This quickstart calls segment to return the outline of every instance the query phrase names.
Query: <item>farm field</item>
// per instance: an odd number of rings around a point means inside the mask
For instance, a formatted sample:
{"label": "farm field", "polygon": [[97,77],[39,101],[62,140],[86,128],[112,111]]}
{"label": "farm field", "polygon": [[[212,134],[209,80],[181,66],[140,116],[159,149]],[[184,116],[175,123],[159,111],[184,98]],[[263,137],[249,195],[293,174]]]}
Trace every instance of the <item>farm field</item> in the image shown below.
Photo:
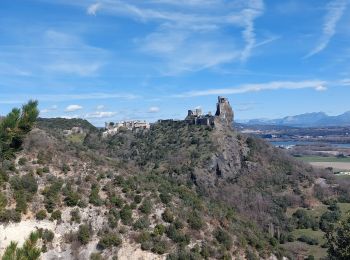
{"label": "farm field", "polygon": [[334,172],[341,171],[350,171],[350,158],[342,158],[332,157],[312,156],[305,156],[301,157],[298,157],[298,159],[302,160],[302,161],[310,163],[312,166],[322,168],[333,168]]}

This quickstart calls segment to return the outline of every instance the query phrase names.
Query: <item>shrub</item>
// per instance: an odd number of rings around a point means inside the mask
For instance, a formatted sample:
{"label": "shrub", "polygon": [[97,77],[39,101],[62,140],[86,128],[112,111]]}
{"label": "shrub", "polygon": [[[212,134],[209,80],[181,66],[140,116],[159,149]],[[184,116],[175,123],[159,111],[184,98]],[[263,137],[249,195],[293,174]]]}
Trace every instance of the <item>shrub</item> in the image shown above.
{"label": "shrub", "polygon": [[52,220],[61,220],[62,212],[59,210],[54,210],[56,211],[52,212],[51,217]]}
{"label": "shrub", "polygon": [[166,229],[164,225],[160,224],[157,224],[154,228],[153,234],[157,236],[162,236],[164,233]]}
{"label": "shrub", "polygon": [[72,209],[70,213],[71,217],[71,221],[74,222],[79,223],[81,222],[81,218],[79,209],[73,209],[73,211]]}
{"label": "shrub", "polygon": [[310,245],[317,245],[319,244],[318,240],[304,235],[302,235],[302,236],[298,238],[298,242],[299,241],[306,243]]}
{"label": "shrub", "polygon": [[144,218],[141,218],[136,221],[135,220],[134,226],[133,224],[134,229],[139,229],[141,230],[149,227],[150,223],[148,219],[149,218],[142,217]]}
{"label": "shrub", "polygon": [[7,204],[7,200],[6,196],[2,193],[0,191],[0,211],[1,211],[5,208]]}
{"label": "shrub", "polygon": [[136,195],[134,198],[134,202],[137,204],[139,204],[142,200],[142,199],[141,195]]}
{"label": "shrub", "polygon": [[95,252],[93,253],[91,253],[90,256],[90,260],[103,260],[103,258],[101,254],[102,253]]}
{"label": "shrub", "polygon": [[120,212],[120,217],[123,223],[123,224],[128,225],[132,223],[132,212],[131,208],[127,205],[125,206],[124,206]]}
{"label": "shrub", "polygon": [[39,211],[36,213],[36,219],[38,220],[42,220],[46,218],[47,216],[46,210],[43,209]]}
{"label": "shrub", "polygon": [[150,214],[152,209],[152,206],[150,201],[149,200],[145,200],[141,206],[139,207],[141,208],[139,208],[142,213],[146,214]]}
{"label": "shrub", "polygon": [[171,201],[171,195],[167,193],[160,193],[159,198],[160,196],[160,201],[161,199],[162,203],[167,204]]}
{"label": "shrub", "polygon": [[115,246],[115,247],[119,246],[122,242],[121,238],[116,234],[114,233],[110,233],[103,235],[99,241],[97,246],[102,250]]}
{"label": "shrub", "polygon": [[173,222],[174,218],[173,214],[167,207],[163,213],[162,212],[162,217],[164,221],[169,223]]}
{"label": "shrub", "polygon": [[69,191],[68,191],[66,196],[64,200],[67,206],[72,207],[77,205],[80,199],[80,195],[78,193],[71,190]]}
{"label": "shrub", "polygon": [[68,173],[71,169],[70,170],[69,164],[68,166],[65,162],[61,167],[61,169],[64,174]]}
{"label": "shrub", "polygon": [[121,208],[123,205],[123,201],[120,197],[114,196],[113,195],[110,199],[111,204],[117,206],[115,207]]}
{"label": "shrub", "polygon": [[225,231],[222,229],[220,228],[215,231],[214,235],[217,241],[221,244],[225,246],[225,248],[229,250],[232,246],[232,239],[230,235]]}
{"label": "shrub", "polygon": [[81,243],[85,245],[86,244],[89,242],[90,238],[90,233],[88,225],[83,224],[79,226],[78,235],[77,234],[78,239]]}
{"label": "shrub", "polygon": [[97,184],[93,184],[91,190],[90,196],[89,198],[89,202],[95,206],[101,206],[103,202],[99,195],[99,186]]}
{"label": "shrub", "polygon": [[22,157],[18,160],[18,164],[22,166],[23,166],[27,163],[27,159],[23,157]]}
{"label": "shrub", "polygon": [[203,226],[203,221],[199,214],[196,211],[191,213],[187,221],[191,228],[196,230],[200,230]]}
{"label": "shrub", "polygon": [[155,242],[152,249],[152,252],[162,255],[162,254],[166,253],[167,249],[168,249],[168,245],[167,244],[164,240],[160,240],[160,241]]}
{"label": "shrub", "polygon": [[41,236],[44,242],[52,242],[54,238],[54,234],[51,230],[45,229],[44,231],[43,229]]}
{"label": "shrub", "polygon": [[20,222],[21,220],[21,214],[18,212],[14,210],[2,210],[4,211],[0,211],[0,223],[7,223],[11,221],[16,222]]}

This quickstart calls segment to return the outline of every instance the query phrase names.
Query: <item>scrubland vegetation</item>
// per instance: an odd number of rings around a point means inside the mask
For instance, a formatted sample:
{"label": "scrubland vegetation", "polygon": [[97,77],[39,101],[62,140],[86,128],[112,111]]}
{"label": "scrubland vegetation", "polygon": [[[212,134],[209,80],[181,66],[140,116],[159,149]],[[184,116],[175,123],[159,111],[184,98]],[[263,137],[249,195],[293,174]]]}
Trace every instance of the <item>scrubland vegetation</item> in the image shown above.
{"label": "scrubland vegetation", "polygon": [[[36,102],[30,102],[20,110],[14,110],[0,122],[1,161],[0,178],[0,224],[22,221],[24,217],[55,223],[57,230],[37,230],[22,247],[12,243],[3,254],[2,259],[21,259],[13,254],[31,254],[30,260],[51,251],[60,226],[69,225],[59,243],[69,245],[72,256],[94,244],[94,250],[88,254],[91,259],[103,259],[109,257],[117,257],[119,249],[126,243],[135,244],[144,251],[165,256],[169,259],[230,259],[244,256],[248,259],[268,258],[272,253],[279,258],[286,256],[292,259],[302,253],[309,259],[328,256],[332,259],[349,259],[343,244],[348,242],[349,219],[346,214],[350,204],[350,193],[348,182],[340,183],[327,171],[316,170],[292,158],[261,140],[234,132],[229,129],[220,131],[207,126],[191,126],[181,122],[167,122],[154,125],[150,131],[123,131],[112,137],[101,139],[101,133],[84,120],[42,119],[35,124],[37,115]],[[79,125],[88,133],[79,141],[63,135],[62,130]]]}

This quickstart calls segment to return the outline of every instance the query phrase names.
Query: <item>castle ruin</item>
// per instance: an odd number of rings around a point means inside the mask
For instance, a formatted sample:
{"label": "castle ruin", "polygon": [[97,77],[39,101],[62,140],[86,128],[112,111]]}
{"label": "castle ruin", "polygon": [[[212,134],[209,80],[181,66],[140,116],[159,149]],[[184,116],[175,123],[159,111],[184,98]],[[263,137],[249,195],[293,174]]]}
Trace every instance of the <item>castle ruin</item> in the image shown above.
{"label": "castle ruin", "polygon": [[188,114],[186,118],[185,117],[185,122],[192,125],[201,125],[214,126],[217,124],[232,126],[234,114],[229,102],[227,98],[219,96],[218,99],[216,111],[215,116],[213,116],[210,111],[208,113],[204,115],[202,114],[202,110],[198,108],[194,110],[188,110]]}

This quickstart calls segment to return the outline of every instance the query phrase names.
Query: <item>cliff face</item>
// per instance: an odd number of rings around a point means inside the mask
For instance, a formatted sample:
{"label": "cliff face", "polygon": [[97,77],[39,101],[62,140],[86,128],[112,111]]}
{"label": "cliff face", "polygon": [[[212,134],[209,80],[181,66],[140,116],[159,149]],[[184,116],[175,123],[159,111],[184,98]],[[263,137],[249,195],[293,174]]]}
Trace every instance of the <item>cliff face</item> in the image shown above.
{"label": "cliff face", "polygon": [[262,140],[241,134],[232,129],[233,113],[231,106],[226,99],[222,100],[219,99],[215,125],[211,137],[212,142],[215,149],[212,154],[210,162],[206,168],[201,167],[197,167],[195,173],[196,184],[201,192],[217,201],[223,202],[234,207],[243,215],[252,220],[256,221],[262,228],[271,224],[286,229],[284,206],[277,203],[279,201],[285,201],[293,206],[297,206],[305,204],[305,196],[295,191],[304,187],[311,187],[315,176],[317,175],[312,168],[292,158],[279,149],[274,147]]}
{"label": "cliff face", "polygon": [[227,98],[221,97],[219,95],[218,99],[215,122],[215,125],[225,125],[231,127],[232,127],[234,116],[234,114],[229,102]]}

